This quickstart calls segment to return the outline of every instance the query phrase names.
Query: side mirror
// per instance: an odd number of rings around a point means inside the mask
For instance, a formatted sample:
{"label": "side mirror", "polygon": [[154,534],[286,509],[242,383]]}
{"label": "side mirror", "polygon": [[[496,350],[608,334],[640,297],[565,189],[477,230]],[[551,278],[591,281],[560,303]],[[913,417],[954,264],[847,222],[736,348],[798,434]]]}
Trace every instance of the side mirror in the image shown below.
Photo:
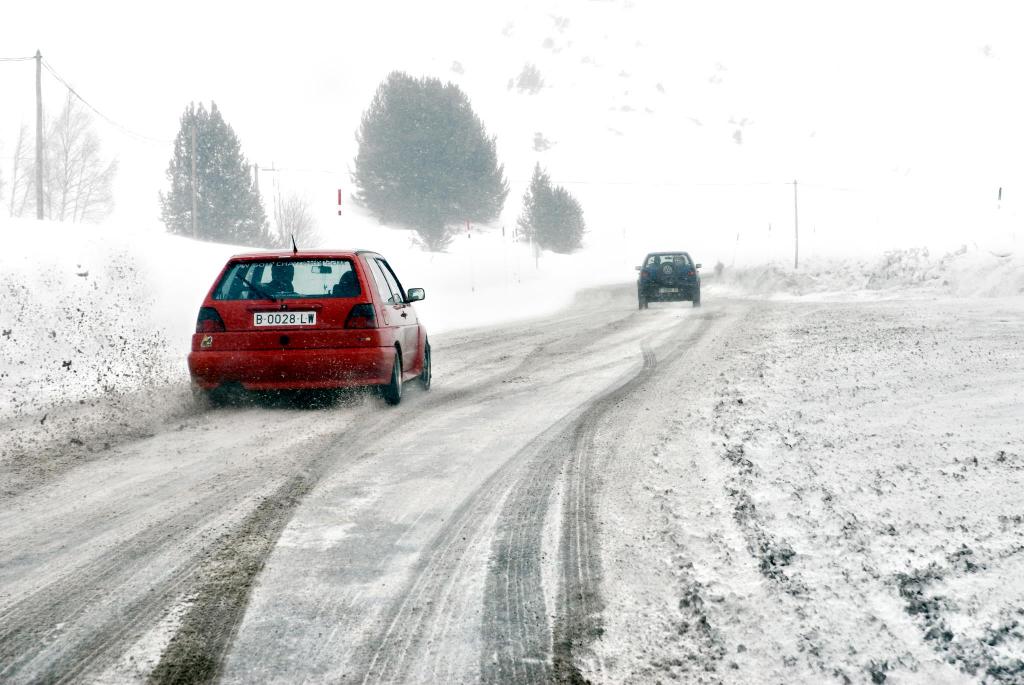
{"label": "side mirror", "polygon": [[640,266],[636,266],[635,269],[637,271],[641,271],[642,269],[642,267]]}
{"label": "side mirror", "polygon": [[702,268],[702,264],[698,263],[695,266],[696,269],[698,269]]}
{"label": "side mirror", "polygon": [[425,299],[425,293],[424,289],[420,288],[410,288],[407,292],[407,301],[410,302],[421,301]]}

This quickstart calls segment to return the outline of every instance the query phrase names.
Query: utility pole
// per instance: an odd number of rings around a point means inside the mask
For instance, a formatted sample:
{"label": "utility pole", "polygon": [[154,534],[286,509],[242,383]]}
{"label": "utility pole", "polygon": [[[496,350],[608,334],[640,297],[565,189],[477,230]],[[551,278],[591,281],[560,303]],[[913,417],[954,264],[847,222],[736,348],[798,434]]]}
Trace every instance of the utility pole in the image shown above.
{"label": "utility pole", "polygon": [[797,180],[793,180],[794,192],[794,234],[795,240],[794,263],[794,270],[798,270],[799,260],[799,240],[798,217],[797,188]]}
{"label": "utility pole", "polygon": [[36,63],[36,192],[37,220],[42,220],[44,216],[43,171],[43,121],[41,75],[41,52],[37,49],[35,57]]}
{"label": "utility pole", "polygon": [[195,118],[194,116],[191,131],[191,185],[192,207],[192,238],[198,239],[197,204],[196,162],[197,146],[197,138]]}

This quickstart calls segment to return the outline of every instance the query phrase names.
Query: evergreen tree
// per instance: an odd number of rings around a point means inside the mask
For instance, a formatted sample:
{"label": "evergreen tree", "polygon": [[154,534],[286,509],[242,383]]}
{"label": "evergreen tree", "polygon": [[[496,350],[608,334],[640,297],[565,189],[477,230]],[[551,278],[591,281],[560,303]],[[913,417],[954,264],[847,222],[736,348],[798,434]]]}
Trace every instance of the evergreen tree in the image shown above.
{"label": "evergreen tree", "polygon": [[171,185],[167,195],[160,193],[163,221],[170,232],[182,235],[192,235],[192,128],[196,133],[197,236],[205,240],[251,245],[266,245],[270,243],[264,206],[250,178],[250,166],[241,152],[240,143],[232,128],[224,120],[214,102],[208,112],[201,103],[198,107],[192,102],[181,117],[181,126],[174,144],[174,153],[166,173]]}
{"label": "evergreen tree", "polygon": [[521,236],[532,240],[542,248],[561,253],[569,253],[581,247],[583,235],[586,229],[581,205],[566,189],[560,186],[552,187],[549,176],[538,163],[535,168],[531,182],[523,198],[523,209],[518,222]]}
{"label": "evergreen tree", "polygon": [[522,204],[522,212],[517,222],[521,239],[537,241],[538,237],[538,227],[547,223],[546,212],[551,203],[552,189],[549,175],[536,163],[530,185],[524,194]]}
{"label": "evergreen tree", "polygon": [[473,111],[468,98],[456,85],[433,78],[416,79],[402,72],[392,72],[380,86],[362,120],[357,139],[359,146],[353,178],[358,190],[357,199],[383,222],[397,222],[415,228],[425,246],[431,250],[441,250],[451,241],[453,227],[466,221],[489,222],[499,216],[508,192],[503,167],[497,160],[495,138],[487,136],[483,123]]}

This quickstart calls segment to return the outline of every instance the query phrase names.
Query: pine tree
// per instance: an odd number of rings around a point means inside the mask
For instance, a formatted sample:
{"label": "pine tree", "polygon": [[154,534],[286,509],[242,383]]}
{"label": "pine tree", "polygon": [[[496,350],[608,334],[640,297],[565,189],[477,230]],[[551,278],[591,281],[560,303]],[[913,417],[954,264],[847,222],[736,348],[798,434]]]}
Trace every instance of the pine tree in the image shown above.
{"label": "pine tree", "polygon": [[425,246],[431,250],[441,250],[451,241],[453,227],[466,221],[489,222],[499,216],[508,192],[502,164],[498,164],[495,138],[487,136],[483,123],[473,111],[468,98],[456,85],[433,78],[416,79],[402,72],[392,72],[379,88],[370,106],[363,116],[357,139],[359,146],[353,178],[358,190],[357,199],[383,222],[397,222],[415,228]]}
{"label": "pine tree", "polygon": [[583,235],[586,229],[581,205],[566,189],[560,186],[552,187],[549,176],[538,163],[535,168],[531,182],[523,198],[523,209],[518,222],[521,236],[532,240],[542,248],[561,253],[569,253],[581,247]]}
{"label": "pine tree", "polygon": [[225,122],[214,102],[208,112],[201,103],[198,107],[192,102],[181,117],[181,126],[174,144],[174,153],[167,171],[170,189],[166,196],[161,192],[162,219],[170,232],[182,235],[192,235],[192,128],[196,133],[196,181],[198,237],[205,240],[250,245],[266,245],[270,243],[265,211],[261,200],[252,183],[249,164],[241,152],[240,142],[230,125]]}
{"label": "pine tree", "polygon": [[552,192],[549,175],[536,163],[530,185],[524,195],[522,212],[517,222],[520,237],[525,240],[537,240],[538,228],[547,223],[546,211],[550,204]]}

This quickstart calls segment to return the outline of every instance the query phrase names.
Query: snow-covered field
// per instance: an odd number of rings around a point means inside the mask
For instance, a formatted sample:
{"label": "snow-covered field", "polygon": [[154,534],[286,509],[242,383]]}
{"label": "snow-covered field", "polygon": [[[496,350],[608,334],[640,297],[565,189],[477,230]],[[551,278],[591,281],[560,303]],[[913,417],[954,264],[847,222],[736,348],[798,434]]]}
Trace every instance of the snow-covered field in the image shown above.
{"label": "snow-covered field", "polygon": [[671,419],[648,404],[625,433],[616,435],[602,492],[603,549],[608,595],[604,635],[597,641],[588,673],[598,682],[897,682],[901,683],[1020,682],[1024,679],[1024,531],[1021,490],[1024,480],[1024,299],[942,299],[922,298],[857,303],[767,302],[696,355],[700,366],[665,371],[690,390]]}
{"label": "snow-covered field", "polygon": [[837,300],[912,297],[1003,297],[1024,295],[1024,257],[1019,250],[1005,248],[987,248],[972,244],[947,253],[932,254],[926,247],[889,251],[870,259],[814,259],[803,262],[798,270],[776,264],[762,265],[725,270],[721,281],[722,291],[748,296],[764,296],[780,298],[829,299]]}

